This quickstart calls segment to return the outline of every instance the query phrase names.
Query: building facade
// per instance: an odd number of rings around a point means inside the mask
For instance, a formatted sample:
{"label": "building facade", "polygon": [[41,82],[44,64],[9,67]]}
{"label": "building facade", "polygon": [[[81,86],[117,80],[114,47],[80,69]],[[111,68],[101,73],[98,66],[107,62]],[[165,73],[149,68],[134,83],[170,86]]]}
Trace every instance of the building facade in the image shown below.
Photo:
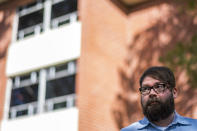
{"label": "building facade", "polygon": [[[143,115],[141,110],[139,90],[139,79],[144,70],[150,66],[161,65],[165,65],[161,60],[170,50],[175,48],[178,43],[183,43],[188,45],[196,29],[196,16],[192,16],[192,11],[188,7],[191,3],[189,4],[185,1],[170,0],[170,1],[155,0],[83,0],[80,5],[80,13],[82,24],[82,32],[80,66],[80,71],[78,83],[80,85],[78,97],[79,119],[79,131],[93,130],[96,131],[117,131],[121,128],[126,126],[138,120],[142,119]],[[188,85],[189,81],[185,69],[181,68],[177,66],[174,71],[176,76],[177,83],[177,87],[179,91],[179,95],[176,99],[176,111],[182,115],[195,118],[197,117],[196,102],[196,89],[193,89]]]}
{"label": "building facade", "polygon": [[[33,131],[37,130],[58,131],[117,131],[121,128],[143,117],[140,106],[140,98],[138,90],[139,86],[138,81],[141,74],[147,67],[157,65],[165,65],[160,59],[164,56],[180,42],[188,42],[196,31],[197,19],[185,10],[187,4],[180,3],[176,1],[150,0],[60,0],[2,0],[0,4],[0,102],[0,125],[1,131]],[[179,96],[176,100],[176,110],[182,115],[188,116],[193,118],[197,117],[196,90],[192,89],[188,84],[188,78],[184,70],[178,68],[175,71],[177,82],[177,86],[180,92]]]}
{"label": "building facade", "polygon": [[21,130],[19,131],[32,130],[49,130],[53,131],[55,130],[64,131],[66,126],[67,130],[78,131],[78,110],[76,106],[76,86],[75,81],[77,74],[77,64],[80,54],[80,48],[81,26],[78,20],[77,4],[77,0],[39,0],[37,1],[6,1],[1,4],[2,9],[1,12],[2,19],[1,26],[6,29],[1,31],[1,44],[6,45],[3,47],[4,51],[2,57],[2,65],[4,69],[2,72],[6,72],[2,75],[3,85],[1,86],[3,98],[1,100],[2,107],[1,114],[1,130],[6,131]]}

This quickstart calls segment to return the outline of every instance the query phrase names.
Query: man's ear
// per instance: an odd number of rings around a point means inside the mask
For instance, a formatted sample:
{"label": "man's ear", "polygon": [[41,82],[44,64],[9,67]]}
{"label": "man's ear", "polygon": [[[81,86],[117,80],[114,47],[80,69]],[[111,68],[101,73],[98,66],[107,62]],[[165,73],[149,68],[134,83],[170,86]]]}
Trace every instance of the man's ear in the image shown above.
{"label": "man's ear", "polygon": [[172,91],[174,99],[175,98],[178,96],[178,92],[176,87],[174,87]]}

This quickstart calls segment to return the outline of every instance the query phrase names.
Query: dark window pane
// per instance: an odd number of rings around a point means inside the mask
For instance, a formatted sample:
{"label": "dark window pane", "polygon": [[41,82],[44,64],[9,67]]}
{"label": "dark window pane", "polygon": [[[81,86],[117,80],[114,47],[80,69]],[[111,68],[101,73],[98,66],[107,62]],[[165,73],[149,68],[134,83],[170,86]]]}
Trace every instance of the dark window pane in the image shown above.
{"label": "dark window pane", "polygon": [[15,82],[15,78],[11,78],[13,85],[14,87]]}
{"label": "dark window pane", "polygon": [[19,23],[18,30],[21,30],[25,28],[39,24],[43,22],[43,9],[38,11],[37,11],[27,15],[23,16],[19,18]]}
{"label": "dark window pane", "polygon": [[47,81],[46,97],[46,99],[56,97],[65,95],[72,94],[75,92],[75,75],[71,75],[73,76],[69,76],[57,79]]}
{"label": "dark window pane", "polygon": [[28,111],[29,110],[21,110],[23,111],[18,111],[16,115],[16,117],[23,116],[23,115],[27,115]]}
{"label": "dark window pane", "polygon": [[62,103],[58,103],[54,104],[54,110],[66,107],[67,106],[67,102],[60,102]]}
{"label": "dark window pane", "polygon": [[52,19],[55,18],[62,16],[75,11],[77,10],[77,0],[65,0],[63,1],[53,5],[52,8],[52,15],[51,17]]}
{"label": "dark window pane", "polygon": [[38,93],[38,84],[33,84],[35,85],[31,85],[27,87],[24,87],[13,89],[11,95],[11,101],[10,106],[14,106],[28,103],[32,102],[37,101]]}
{"label": "dark window pane", "polygon": [[[23,111],[19,111],[16,113],[16,117],[23,116],[28,114],[28,110],[21,110]],[[11,118],[11,112],[9,112],[9,118]]]}
{"label": "dark window pane", "polygon": [[20,77],[20,81],[27,80],[29,79],[30,81],[30,74],[26,74],[28,75],[24,75]]}
{"label": "dark window pane", "polygon": [[54,67],[56,68],[56,72],[63,71],[63,70],[67,70],[68,68],[68,63],[64,64]]}

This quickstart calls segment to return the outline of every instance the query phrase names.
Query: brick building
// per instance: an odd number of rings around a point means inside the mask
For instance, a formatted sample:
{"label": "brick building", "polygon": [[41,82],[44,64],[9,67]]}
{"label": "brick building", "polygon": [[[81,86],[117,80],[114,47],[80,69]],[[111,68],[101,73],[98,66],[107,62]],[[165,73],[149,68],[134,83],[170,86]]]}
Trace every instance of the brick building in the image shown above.
{"label": "brick building", "polygon": [[[1,72],[0,77],[0,88],[1,92],[0,103],[1,106],[0,110],[1,130],[6,131],[18,130],[22,131],[29,130],[39,130],[41,129],[51,131],[56,130],[61,131],[65,130],[72,131],[117,131],[121,128],[143,117],[140,107],[140,100],[138,90],[139,87],[138,82],[140,75],[147,67],[154,65],[164,65],[159,59],[163,56],[179,42],[186,42],[190,40],[196,29],[196,17],[188,16],[187,11],[183,10],[187,5],[176,1],[148,0],[77,0],[40,0],[36,1],[28,0],[7,0],[0,3],[0,68]],[[180,114],[191,117],[197,117],[196,110],[196,90],[191,89],[187,84],[188,80],[185,71],[177,69],[176,72],[177,86],[180,92],[179,96],[176,100],[176,109]]]}
{"label": "brick building", "polygon": [[75,80],[77,72],[76,64],[80,55],[80,49],[81,25],[78,20],[77,5],[77,0],[67,1],[69,0],[41,0],[35,1],[19,0],[13,1],[3,1],[0,6],[1,22],[1,70],[1,109],[0,115],[1,123],[1,130],[6,131],[21,130],[19,131],[32,130],[57,130],[62,131],[66,129],[74,131],[78,129],[78,110],[75,105],[76,105]]}
{"label": "brick building", "polygon": [[[141,1],[127,0],[86,0],[81,2],[80,7],[80,13],[82,24],[82,32],[80,65],[79,84],[81,88],[78,89],[79,126],[80,131],[85,129],[98,131],[105,130],[114,131],[142,118],[142,115],[140,107],[140,100],[138,90],[139,87],[138,82],[140,75],[147,67],[155,65],[164,65],[160,62],[160,58],[163,56],[179,42],[188,42],[195,31],[197,23],[195,21],[196,17],[191,17],[187,11],[187,3],[172,1],[161,1],[157,0],[151,1]],[[196,117],[196,98],[195,96],[196,90],[191,89],[187,84],[188,80],[184,70],[177,69],[176,73],[177,85],[179,92],[179,96],[176,100],[176,109],[180,114],[192,117]]]}

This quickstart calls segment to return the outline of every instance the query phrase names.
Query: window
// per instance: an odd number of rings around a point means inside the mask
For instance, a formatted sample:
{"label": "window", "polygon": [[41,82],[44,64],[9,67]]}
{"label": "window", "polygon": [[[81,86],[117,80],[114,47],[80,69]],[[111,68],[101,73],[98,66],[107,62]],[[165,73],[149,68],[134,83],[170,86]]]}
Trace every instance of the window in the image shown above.
{"label": "window", "polygon": [[23,38],[34,34],[38,34],[43,31],[43,21],[44,11],[43,0],[39,0],[35,2],[25,6],[19,8],[18,11],[19,19],[18,24],[18,28],[17,39],[23,39]]}
{"label": "window", "polygon": [[54,28],[62,25],[68,23],[70,23],[72,19],[76,19],[75,16],[76,18],[75,12],[77,9],[77,0],[61,0],[63,1],[55,2],[54,2],[52,6],[51,21],[52,21],[51,24],[52,28]]}
{"label": "window", "polygon": [[38,96],[38,73],[36,72],[32,72],[32,73],[20,76],[19,76],[12,78],[12,87],[11,96],[10,107],[10,111],[9,118],[17,117],[23,115],[30,115],[35,113],[37,109],[36,100],[37,102]]}
{"label": "window", "polygon": [[77,20],[77,12],[76,14],[77,8],[77,0],[37,0],[36,2],[28,4],[28,5],[21,7],[20,6],[17,12],[18,12],[18,18],[17,31],[16,35],[17,33],[16,39],[19,40],[32,35],[39,34],[49,28],[55,28],[65,24],[70,23]]}
{"label": "window", "polygon": [[[15,118],[21,116],[29,115],[33,115],[39,113],[40,108],[43,108],[43,111],[50,111],[55,110],[61,108],[67,108],[75,106],[75,87],[76,65],[76,61],[71,61],[66,63],[55,66],[54,66],[36,71],[26,74],[18,76],[13,77],[11,78],[12,82],[12,86],[11,95],[10,105],[9,118]],[[42,101],[42,98],[44,98],[44,102],[43,105],[39,105],[40,101]],[[44,92],[41,90],[39,90],[45,88]],[[44,72],[45,75],[43,75],[43,70]],[[44,83],[46,84],[41,84]]]}
{"label": "window", "polygon": [[46,110],[48,111],[64,107],[70,107],[74,106],[74,99],[73,95],[75,92],[75,77],[76,67],[75,69],[76,62],[74,61],[67,64],[60,65],[55,67],[52,67],[48,69],[48,74],[49,74],[46,81],[46,97],[45,95],[46,103]]}

